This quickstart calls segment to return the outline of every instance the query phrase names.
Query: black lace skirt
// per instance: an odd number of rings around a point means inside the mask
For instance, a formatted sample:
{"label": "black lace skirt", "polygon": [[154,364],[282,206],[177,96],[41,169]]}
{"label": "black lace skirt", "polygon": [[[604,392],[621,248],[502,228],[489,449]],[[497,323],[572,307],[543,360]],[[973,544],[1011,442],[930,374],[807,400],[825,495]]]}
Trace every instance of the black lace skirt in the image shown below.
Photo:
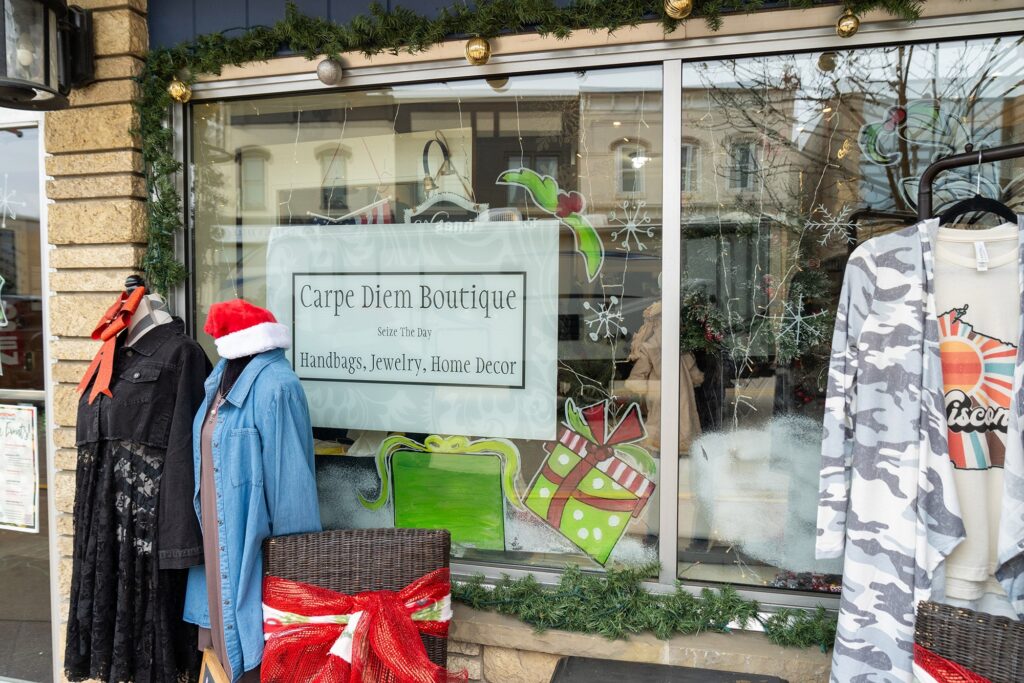
{"label": "black lace skirt", "polygon": [[109,682],[168,683],[195,679],[198,669],[197,630],[182,620],[187,570],[159,570],[155,549],[159,484],[165,451],[122,441],[107,441],[79,446],[74,517],[75,530],[73,567],[64,669],[70,681],[93,679]]}

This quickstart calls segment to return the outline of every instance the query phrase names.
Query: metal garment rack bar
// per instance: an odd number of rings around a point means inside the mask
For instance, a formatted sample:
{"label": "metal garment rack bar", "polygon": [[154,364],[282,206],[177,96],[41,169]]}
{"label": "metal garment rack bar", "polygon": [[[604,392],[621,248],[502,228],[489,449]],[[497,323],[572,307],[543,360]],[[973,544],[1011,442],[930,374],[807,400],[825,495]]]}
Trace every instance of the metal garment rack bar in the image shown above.
{"label": "metal garment rack bar", "polygon": [[995,162],[1015,158],[1024,157],[1024,143],[1018,143],[1009,145],[981,150],[980,153],[973,150],[973,145],[968,144],[964,153],[944,157],[932,163],[923,173],[920,180],[918,198],[918,219],[923,220],[932,217],[932,202],[933,198],[932,185],[936,176],[943,171],[985,163]]}

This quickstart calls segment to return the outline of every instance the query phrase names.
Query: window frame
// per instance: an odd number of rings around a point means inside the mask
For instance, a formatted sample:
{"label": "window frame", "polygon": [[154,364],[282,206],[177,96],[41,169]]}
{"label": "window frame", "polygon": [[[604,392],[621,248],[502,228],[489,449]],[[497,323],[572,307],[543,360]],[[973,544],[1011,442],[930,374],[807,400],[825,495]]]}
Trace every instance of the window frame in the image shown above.
{"label": "window frame", "polygon": [[[268,181],[267,172],[268,162],[271,158],[270,151],[260,147],[239,148],[236,152],[237,176],[239,185],[238,196],[238,202],[239,212],[265,212],[268,208]],[[262,187],[258,197],[251,197],[245,190],[247,180],[245,176],[247,161],[260,161]],[[247,200],[252,198],[260,200],[252,205],[247,204]]]}
{"label": "window frame", "polygon": [[[613,145],[615,157],[615,178],[616,197],[625,198],[644,193],[647,185],[645,167],[651,161],[650,144],[644,139],[629,140],[624,139]],[[632,175],[633,185],[631,189],[626,189],[624,185],[627,171]],[[635,157],[646,159],[640,166],[636,166],[631,160]],[[626,165],[628,159],[629,166]]]}
{"label": "window frame", "polygon": [[[757,188],[761,165],[759,157],[759,146],[757,141],[748,137],[738,137],[726,141],[726,154],[728,159],[727,174],[728,189],[733,192],[742,193],[755,192]],[[740,150],[745,150],[749,158],[741,165],[735,153]]]}
{"label": "window frame", "polygon": [[[684,41],[608,45],[580,51],[555,50],[526,53],[509,60],[495,59],[488,66],[487,77],[621,67],[625,65],[661,65],[663,77],[663,107],[665,112],[681,111],[683,62],[943,42],[954,42],[1024,33],[1024,14],[1008,10],[922,18],[909,28],[898,22],[871,22],[850,39],[838,39],[831,24],[744,35],[741,43],[736,36],[726,34]],[[662,562],[661,575],[644,586],[655,592],[671,592],[676,585],[678,468],[678,448],[675,437],[678,408],[678,360],[666,353],[662,360],[662,428],[659,556]],[[189,115],[193,104],[214,100],[331,92],[308,71],[256,79],[238,76],[194,85],[192,104],[173,106],[176,149],[187,170],[191,152]],[[456,59],[409,63],[397,70],[390,64],[362,66],[348,70],[345,89],[360,90],[404,84],[481,78],[481,71]],[[681,146],[685,141],[679,116],[664,116],[662,141],[663,224],[678,224],[680,218],[681,174]],[[773,588],[736,585],[738,595],[759,601],[764,609],[790,607],[838,609],[839,595],[803,593]],[[487,581],[496,581],[503,575],[515,577],[532,576],[544,585],[557,583],[560,571],[516,565],[482,564],[455,561],[452,566],[455,576],[484,575]],[[663,235],[663,281],[679,281],[681,249],[679,231],[666,230]],[[196,329],[193,282],[189,281],[175,292],[192,332]],[[678,339],[679,315],[665,315],[663,330],[664,349]],[[186,211],[186,230],[178,252],[190,259],[195,230]],[[679,311],[679,288],[665,287],[662,293],[663,310]],[[695,593],[710,584],[687,580],[683,588]]]}
{"label": "window frame", "polygon": [[[680,146],[680,189],[682,193],[694,193],[699,192],[702,186],[701,180],[702,158],[702,147],[699,141],[695,138],[683,136]],[[682,164],[682,149],[689,149],[686,166]]]}

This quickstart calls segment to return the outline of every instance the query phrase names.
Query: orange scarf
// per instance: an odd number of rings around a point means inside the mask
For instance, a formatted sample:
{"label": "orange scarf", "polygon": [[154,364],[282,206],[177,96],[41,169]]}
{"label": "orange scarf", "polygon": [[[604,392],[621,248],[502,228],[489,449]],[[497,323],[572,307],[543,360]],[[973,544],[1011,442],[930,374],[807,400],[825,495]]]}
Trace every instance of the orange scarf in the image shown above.
{"label": "orange scarf", "polygon": [[92,379],[96,378],[89,396],[88,403],[92,404],[96,397],[101,394],[113,397],[109,387],[112,378],[114,358],[116,347],[116,336],[127,328],[145,293],[145,287],[136,287],[130,294],[123,292],[118,299],[105,313],[91,335],[91,339],[103,341],[103,344],[87,369],[77,389],[80,394],[84,392]]}

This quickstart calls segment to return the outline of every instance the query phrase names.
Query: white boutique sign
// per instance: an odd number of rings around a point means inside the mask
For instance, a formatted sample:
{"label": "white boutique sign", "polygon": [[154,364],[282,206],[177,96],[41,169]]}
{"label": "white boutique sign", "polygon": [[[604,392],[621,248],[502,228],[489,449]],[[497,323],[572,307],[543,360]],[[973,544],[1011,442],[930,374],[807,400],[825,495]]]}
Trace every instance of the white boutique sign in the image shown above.
{"label": "white boutique sign", "polygon": [[556,423],[557,293],[558,225],[553,221],[465,223],[452,226],[426,223],[387,225],[295,226],[273,228],[268,247],[268,305],[281,321],[290,324],[293,330],[292,365],[305,386],[315,426],[515,438],[552,439]]}

